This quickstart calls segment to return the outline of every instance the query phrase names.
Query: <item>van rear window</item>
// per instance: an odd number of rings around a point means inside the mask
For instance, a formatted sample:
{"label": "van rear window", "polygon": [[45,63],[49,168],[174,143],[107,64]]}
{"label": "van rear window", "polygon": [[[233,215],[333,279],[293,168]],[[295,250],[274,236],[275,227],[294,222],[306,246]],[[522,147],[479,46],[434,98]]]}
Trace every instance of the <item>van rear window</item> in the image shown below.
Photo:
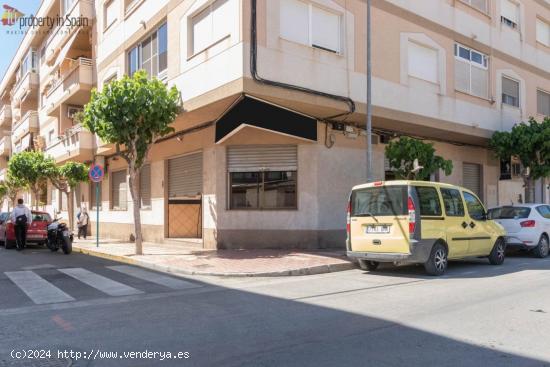
{"label": "van rear window", "polygon": [[407,186],[383,186],[381,187],[372,187],[353,191],[352,196],[352,202],[351,215],[354,216],[371,215],[378,216],[386,216],[403,215],[407,214]]}
{"label": "van rear window", "polygon": [[501,207],[497,208],[491,209],[488,212],[488,219],[523,219],[528,218],[530,213],[531,209],[526,207]]}

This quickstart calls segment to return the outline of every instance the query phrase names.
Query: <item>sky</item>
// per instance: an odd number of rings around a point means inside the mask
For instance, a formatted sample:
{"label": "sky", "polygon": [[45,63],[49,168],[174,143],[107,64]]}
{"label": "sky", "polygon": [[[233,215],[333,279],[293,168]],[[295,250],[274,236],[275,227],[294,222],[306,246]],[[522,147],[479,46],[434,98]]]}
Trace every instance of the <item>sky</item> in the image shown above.
{"label": "sky", "polygon": [[[23,34],[6,34],[10,30],[20,29],[18,25],[9,26],[3,24],[0,20],[0,81],[4,76],[5,72],[17,50],[20,43],[24,36]],[[31,14],[35,14],[39,7],[41,0],[0,0],[0,19],[5,11],[5,5],[12,7],[18,10],[26,16]]]}

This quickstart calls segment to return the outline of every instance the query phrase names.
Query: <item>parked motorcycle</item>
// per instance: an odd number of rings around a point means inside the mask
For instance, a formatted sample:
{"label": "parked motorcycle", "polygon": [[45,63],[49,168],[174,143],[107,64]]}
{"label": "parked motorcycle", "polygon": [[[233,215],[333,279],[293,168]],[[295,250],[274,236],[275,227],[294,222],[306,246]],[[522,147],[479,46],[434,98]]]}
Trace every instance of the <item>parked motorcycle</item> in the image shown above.
{"label": "parked motorcycle", "polygon": [[66,224],[58,221],[62,218],[58,218],[48,225],[47,230],[47,247],[53,252],[57,252],[60,247],[65,254],[70,254],[72,251],[73,234],[69,230]]}

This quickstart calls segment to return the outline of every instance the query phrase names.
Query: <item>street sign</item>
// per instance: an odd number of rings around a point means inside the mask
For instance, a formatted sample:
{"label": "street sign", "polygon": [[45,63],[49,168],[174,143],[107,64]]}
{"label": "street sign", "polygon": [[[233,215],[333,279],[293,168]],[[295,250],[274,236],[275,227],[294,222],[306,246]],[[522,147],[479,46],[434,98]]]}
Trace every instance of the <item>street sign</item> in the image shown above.
{"label": "street sign", "polygon": [[104,170],[102,166],[97,164],[95,164],[90,167],[89,172],[89,177],[92,182],[96,182],[97,183],[102,181],[104,177]]}
{"label": "street sign", "polygon": [[90,167],[88,175],[91,181],[96,183],[96,189],[95,187],[96,193],[96,247],[99,247],[99,220],[100,188],[100,183],[104,177],[104,170],[102,166],[98,164],[95,164]]}

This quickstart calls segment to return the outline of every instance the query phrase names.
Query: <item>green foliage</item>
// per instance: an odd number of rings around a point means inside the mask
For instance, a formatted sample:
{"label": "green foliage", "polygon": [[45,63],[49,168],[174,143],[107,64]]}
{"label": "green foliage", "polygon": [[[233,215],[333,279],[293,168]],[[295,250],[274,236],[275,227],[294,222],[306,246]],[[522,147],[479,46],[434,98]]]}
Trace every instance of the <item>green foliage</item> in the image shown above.
{"label": "green foliage", "polygon": [[57,169],[55,162],[52,158],[46,157],[43,152],[35,151],[25,151],[16,154],[11,157],[8,164],[8,175],[18,182],[24,187],[30,189],[33,193],[38,194],[40,184],[56,173]]}
{"label": "green foliage", "polygon": [[[133,162],[138,169],[143,164],[150,146],[157,139],[174,131],[169,125],[176,117],[179,111],[179,104],[180,98],[178,90],[173,86],[169,91],[164,83],[155,78],[148,79],[146,72],[142,70],[137,72],[131,77],[125,76],[119,80],[113,81],[106,85],[101,92],[93,89],[90,101],[85,107],[81,117],[83,126],[100,137],[104,142],[116,145],[120,154],[128,163]],[[126,150],[120,153],[120,148],[123,144]]]}
{"label": "green foliage", "polygon": [[[398,140],[391,141],[386,147],[385,152],[386,156],[389,160],[390,166],[393,170],[397,178],[402,179],[408,179],[429,180],[430,175],[440,169],[444,171],[447,176],[451,174],[453,168],[452,161],[446,160],[440,156],[435,155],[435,149],[432,144],[423,142],[420,140],[401,136]],[[419,165],[424,167],[418,172],[412,173],[414,159],[418,159]]]}
{"label": "green foliage", "polygon": [[503,160],[507,160],[514,156],[518,158],[524,167],[529,167],[530,171],[530,179],[535,180],[544,177],[550,176],[550,118],[546,117],[541,123],[537,122],[534,118],[530,118],[527,123],[524,122],[514,125],[511,131],[499,132],[495,132],[492,137],[489,144],[490,148],[494,151],[497,157]]}
{"label": "green foliage", "polygon": [[84,182],[88,180],[88,173],[89,167],[83,163],[70,161],[57,168],[59,176],[66,180],[67,184],[72,188],[76,187],[79,183]]}

